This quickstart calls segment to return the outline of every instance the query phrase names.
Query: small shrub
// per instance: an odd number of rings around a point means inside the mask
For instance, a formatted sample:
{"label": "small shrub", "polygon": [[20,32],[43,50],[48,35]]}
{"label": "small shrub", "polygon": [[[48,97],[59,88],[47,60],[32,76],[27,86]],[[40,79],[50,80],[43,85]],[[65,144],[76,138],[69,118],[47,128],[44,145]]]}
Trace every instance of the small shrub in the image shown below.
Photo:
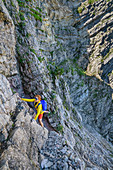
{"label": "small shrub", "polygon": [[10,113],[11,116],[13,116],[13,113]]}
{"label": "small shrub", "polygon": [[77,11],[79,14],[82,13],[83,8],[82,7],[78,7]]}
{"label": "small shrub", "polygon": [[20,22],[19,25],[19,30],[23,30],[26,24],[24,22]]}
{"label": "small shrub", "polygon": [[12,125],[12,129],[14,126],[14,122]]}
{"label": "small shrub", "polygon": [[34,18],[37,20],[40,20],[42,23],[42,18],[38,15],[34,13],[30,12],[31,15],[35,17]]}
{"label": "small shrub", "polygon": [[26,36],[28,38],[32,35],[29,33],[27,33]]}
{"label": "small shrub", "polygon": [[[15,94],[17,92],[15,91],[11,88],[12,93]],[[10,114],[11,116],[11,113]]]}
{"label": "small shrub", "polygon": [[94,0],[88,0],[88,4],[93,4],[94,2]]}
{"label": "small shrub", "polygon": [[109,154],[109,156],[113,158],[113,154]]}
{"label": "small shrub", "polygon": [[38,7],[35,8],[38,9],[41,13],[42,11],[42,9]]}
{"label": "small shrub", "polygon": [[88,4],[92,5],[90,4],[92,4],[96,1],[99,1],[97,0],[88,0]]}
{"label": "small shrub", "polygon": [[20,57],[19,60],[20,63],[24,63],[25,60],[27,60],[22,57]]}
{"label": "small shrub", "polygon": [[40,13],[32,8],[30,8],[30,12],[31,11],[36,14],[40,16],[42,16]]}
{"label": "small shrub", "polygon": [[15,6],[12,0],[11,1],[11,6],[15,7],[13,6]]}
{"label": "small shrub", "polygon": [[32,2],[32,0],[24,0],[27,2]]}
{"label": "small shrub", "polygon": [[43,58],[39,57],[37,57],[40,62],[42,62],[44,60],[44,56]]}
{"label": "small shrub", "polygon": [[85,75],[85,71],[76,64],[76,69],[77,73],[81,76],[81,75]]}
{"label": "small shrub", "polygon": [[35,49],[31,49],[30,47],[30,51],[34,53],[36,56],[37,54],[37,52],[36,54]]}
{"label": "small shrub", "polygon": [[60,124],[57,128],[57,130],[63,134],[63,126],[61,125]]}
{"label": "small shrub", "polygon": [[24,21],[25,20],[24,15],[24,13],[20,11],[19,14],[21,20]]}
{"label": "small shrub", "polygon": [[53,52],[55,51],[51,51],[50,54],[53,58]]}
{"label": "small shrub", "polygon": [[51,97],[53,101],[56,97],[56,95],[52,94]]}
{"label": "small shrub", "polygon": [[53,74],[57,76],[58,75],[62,75],[64,73],[64,69],[62,68],[58,68],[56,65],[56,67]]}
{"label": "small shrub", "polygon": [[20,1],[22,0],[17,0],[20,7],[25,7],[25,2]]}

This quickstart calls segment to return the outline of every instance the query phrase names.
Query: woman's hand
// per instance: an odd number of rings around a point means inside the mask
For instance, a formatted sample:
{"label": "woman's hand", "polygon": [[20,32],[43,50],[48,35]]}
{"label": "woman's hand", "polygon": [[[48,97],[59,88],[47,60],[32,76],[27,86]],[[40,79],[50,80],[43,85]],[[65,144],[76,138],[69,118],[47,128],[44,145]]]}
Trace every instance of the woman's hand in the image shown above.
{"label": "woman's hand", "polygon": [[17,96],[21,101],[21,98],[18,93]]}

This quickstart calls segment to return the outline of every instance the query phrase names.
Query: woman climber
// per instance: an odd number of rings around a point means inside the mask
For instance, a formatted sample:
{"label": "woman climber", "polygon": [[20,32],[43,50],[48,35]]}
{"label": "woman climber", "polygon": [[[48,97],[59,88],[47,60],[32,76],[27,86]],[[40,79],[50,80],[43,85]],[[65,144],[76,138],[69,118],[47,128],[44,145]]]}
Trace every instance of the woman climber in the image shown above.
{"label": "woman climber", "polygon": [[20,98],[19,96],[19,100],[20,99],[27,102],[34,102],[34,106],[36,111],[36,115],[33,117],[33,121],[36,120],[37,120],[38,117],[38,119],[40,124],[43,128],[43,121],[42,123],[43,114],[45,113],[49,113],[49,111],[46,111],[47,107],[47,104],[45,100],[41,100],[41,96],[39,95],[37,95],[32,99]]}

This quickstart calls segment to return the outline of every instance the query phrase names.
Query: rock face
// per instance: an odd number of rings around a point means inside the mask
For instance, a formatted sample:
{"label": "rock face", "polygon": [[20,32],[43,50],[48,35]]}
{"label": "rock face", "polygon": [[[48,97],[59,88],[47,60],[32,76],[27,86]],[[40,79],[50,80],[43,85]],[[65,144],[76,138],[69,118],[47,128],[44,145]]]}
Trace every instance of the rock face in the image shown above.
{"label": "rock face", "polygon": [[[36,169],[61,169],[65,170],[82,169],[93,169],[98,170],[103,169],[113,169],[113,117],[112,88],[113,81],[112,77],[113,49],[112,24],[113,19],[112,14],[113,4],[112,0],[97,1],[81,0],[43,0],[39,1],[31,0],[4,0],[0,2],[0,93],[0,169],[23,169],[27,170]],[[43,98],[47,99],[48,109],[52,112],[48,116],[51,124],[56,130],[55,132],[50,129],[43,128],[36,122],[31,122],[33,111],[25,102],[20,101],[16,92],[21,96],[28,97],[32,97],[39,93]]]}
{"label": "rock face", "polygon": [[13,122],[12,127],[9,132],[7,140],[8,140],[7,145],[5,144],[6,143],[2,144],[7,146],[5,146],[5,150],[2,154],[1,157],[1,168],[4,169],[16,169],[20,168],[21,169],[28,169],[39,168],[39,151],[48,137],[48,132],[46,129],[42,129],[36,122],[30,123],[31,117],[28,112],[27,108],[28,106],[24,104],[19,104],[17,107],[15,114],[12,117]]}
{"label": "rock face", "polygon": [[4,74],[6,76],[11,76],[15,74],[17,74],[17,66],[16,59],[14,55],[15,55],[15,46],[16,44],[14,30],[14,25],[12,20],[9,14],[2,1],[0,3],[0,40],[1,44],[0,51],[0,56],[3,56],[1,57],[0,58],[0,73]]}
{"label": "rock face", "polygon": [[[109,1],[105,0],[107,1],[98,1],[94,3],[88,3],[88,1],[83,2],[78,9],[80,15],[82,19],[81,20],[78,27],[80,34],[81,34],[87,29],[90,41],[90,45],[88,49],[89,55],[89,63],[87,69],[87,73],[91,75],[95,75],[95,76],[99,77],[99,76],[108,83],[110,83],[109,76],[110,76],[112,72],[112,68],[113,46],[113,11],[112,13],[113,7],[113,0]],[[84,21],[84,26],[83,24]],[[112,87],[112,82],[111,85]],[[107,70],[106,68],[107,66]]]}

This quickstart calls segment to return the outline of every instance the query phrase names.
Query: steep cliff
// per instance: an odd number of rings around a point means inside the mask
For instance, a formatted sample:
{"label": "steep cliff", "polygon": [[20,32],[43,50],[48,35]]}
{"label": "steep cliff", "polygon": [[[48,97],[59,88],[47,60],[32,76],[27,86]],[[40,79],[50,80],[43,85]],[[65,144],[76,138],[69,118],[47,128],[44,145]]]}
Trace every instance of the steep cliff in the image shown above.
{"label": "steep cliff", "polygon": [[[113,117],[112,88],[113,88],[112,71],[113,59],[112,61],[113,45],[113,17],[112,13],[113,5],[113,0],[107,0],[102,1],[92,0],[88,0],[84,1],[80,0],[41,0],[37,1],[33,0],[2,0],[0,3],[0,45],[0,110],[0,156],[1,154],[0,165],[0,169],[67,169],[113,169]],[[48,109],[52,112],[48,116],[51,124],[56,130],[50,129],[45,125],[44,129],[36,122],[31,122],[33,110],[28,106],[26,102],[21,102],[18,98],[17,91],[20,96],[30,97],[39,94],[48,101]]]}

